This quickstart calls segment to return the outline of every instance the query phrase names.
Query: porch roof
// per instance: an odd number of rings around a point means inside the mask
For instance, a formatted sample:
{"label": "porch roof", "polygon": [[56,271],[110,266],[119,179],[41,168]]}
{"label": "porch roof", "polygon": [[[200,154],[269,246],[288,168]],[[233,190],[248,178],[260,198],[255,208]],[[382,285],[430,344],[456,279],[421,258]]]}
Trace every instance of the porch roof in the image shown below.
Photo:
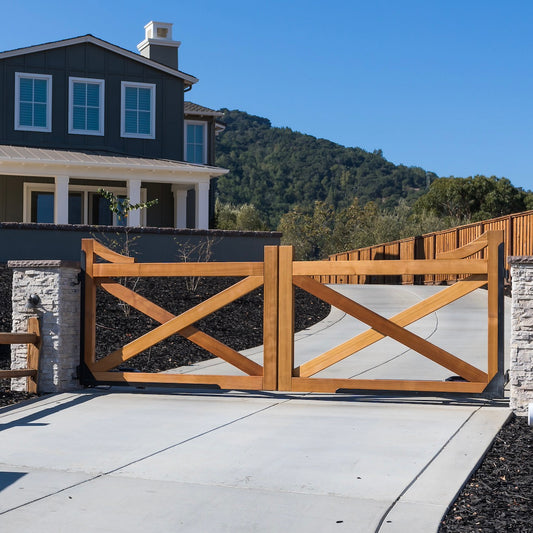
{"label": "porch roof", "polygon": [[117,153],[101,151],[87,151],[39,148],[23,146],[0,145],[0,174],[28,175],[45,177],[63,175],[73,177],[77,177],[101,179],[118,179],[123,180],[133,177],[148,181],[180,182],[180,178],[185,178],[200,181],[225,174],[229,171],[223,168],[164,159],[133,157]]}

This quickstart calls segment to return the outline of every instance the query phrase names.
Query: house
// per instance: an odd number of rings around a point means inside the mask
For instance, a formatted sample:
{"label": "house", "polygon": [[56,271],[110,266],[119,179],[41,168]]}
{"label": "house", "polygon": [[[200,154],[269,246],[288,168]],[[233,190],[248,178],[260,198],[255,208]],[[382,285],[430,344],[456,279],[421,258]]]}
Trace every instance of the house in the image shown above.
{"label": "house", "polygon": [[158,204],[148,210],[131,212],[126,223],[131,226],[146,226],[207,229],[213,209],[213,181],[228,171],[214,166],[214,142],[216,133],[223,127],[218,121],[220,113],[185,100],[184,96],[199,79],[178,69],[178,50],[181,43],[172,39],[172,24],[152,21],[145,26],[145,38],[138,46],[139,54],[89,35],[7,51],[0,54],[0,222],[25,222],[69,224],[116,225],[125,223],[114,218],[105,201],[97,192],[101,187],[128,198],[133,204],[158,198]]}

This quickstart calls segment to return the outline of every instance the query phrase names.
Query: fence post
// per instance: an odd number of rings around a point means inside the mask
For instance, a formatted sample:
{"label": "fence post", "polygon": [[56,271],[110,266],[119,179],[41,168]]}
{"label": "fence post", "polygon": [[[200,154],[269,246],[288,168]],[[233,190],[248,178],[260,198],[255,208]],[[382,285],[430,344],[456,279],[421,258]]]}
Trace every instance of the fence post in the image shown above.
{"label": "fence post", "polygon": [[264,390],[277,390],[278,359],[278,253],[279,247],[275,246],[266,246],[264,249],[264,299],[263,334],[264,338],[263,383]]}
{"label": "fence post", "polygon": [[[61,392],[78,388],[77,371],[79,355],[80,329],[79,325],[80,307],[79,264],[71,261],[53,260],[24,260],[22,261],[9,261],[7,266],[13,269],[12,305],[13,303],[12,320],[14,331],[26,331],[29,318],[39,318],[41,323],[41,343],[39,372],[37,379],[37,392]],[[12,369],[25,368],[28,362],[28,347],[24,345],[13,345],[11,351]],[[12,390],[27,390],[26,378],[14,378],[12,382]]]}
{"label": "fence post", "polygon": [[279,337],[278,344],[278,390],[287,391],[292,390],[292,374],[294,366],[294,298],[293,275],[293,246],[281,246],[279,249],[279,326],[278,333]]}
{"label": "fence post", "polygon": [[529,403],[533,403],[533,256],[512,256],[507,259],[511,267],[512,287],[511,347],[510,362],[510,406],[516,414],[526,415]]}

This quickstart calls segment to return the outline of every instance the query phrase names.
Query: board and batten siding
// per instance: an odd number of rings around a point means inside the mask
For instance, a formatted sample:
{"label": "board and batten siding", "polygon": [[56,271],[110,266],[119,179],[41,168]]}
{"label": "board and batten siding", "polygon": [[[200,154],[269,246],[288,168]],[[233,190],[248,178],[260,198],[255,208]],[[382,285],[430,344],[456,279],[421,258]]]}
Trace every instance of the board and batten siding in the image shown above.
{"label": "board and batten siding", "polygon": [[[76,150],[100,150],[113,151],[131,156],[183,160],[184,137],[183,124],[184,115],[183,102],[184,84],[180,79],[90,43],[84,43],[6,58],[0,61],[0,79],[2,87],[0,98],[2,119],[0,123],[0,144]],[[15,72],[52,75],[52,131],[47,133],[28,131],[18,131],[14,130]],[[93,78],[105,80],[105,95],[104,136],[68,134],[69,77]],[[156,132],[155,139],[124,138],[120,136],[121,104],[121,81],[156,84]]]}

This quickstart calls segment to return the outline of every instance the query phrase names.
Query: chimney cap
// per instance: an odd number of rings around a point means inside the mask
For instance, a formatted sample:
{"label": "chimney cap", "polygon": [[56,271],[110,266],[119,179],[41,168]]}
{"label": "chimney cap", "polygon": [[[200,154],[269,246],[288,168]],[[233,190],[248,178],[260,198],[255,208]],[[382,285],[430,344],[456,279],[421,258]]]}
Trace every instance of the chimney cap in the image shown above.
{"label": "chimney cap", "polygon": [[144,26],[145,32],[145,39],[136,46],[141,55],[150,58],[150,54],[149,49],[150,45],[166,46],[178,49],[181,45],[181,41],[176,41],[172,40],[172,23],[151,21]]}

